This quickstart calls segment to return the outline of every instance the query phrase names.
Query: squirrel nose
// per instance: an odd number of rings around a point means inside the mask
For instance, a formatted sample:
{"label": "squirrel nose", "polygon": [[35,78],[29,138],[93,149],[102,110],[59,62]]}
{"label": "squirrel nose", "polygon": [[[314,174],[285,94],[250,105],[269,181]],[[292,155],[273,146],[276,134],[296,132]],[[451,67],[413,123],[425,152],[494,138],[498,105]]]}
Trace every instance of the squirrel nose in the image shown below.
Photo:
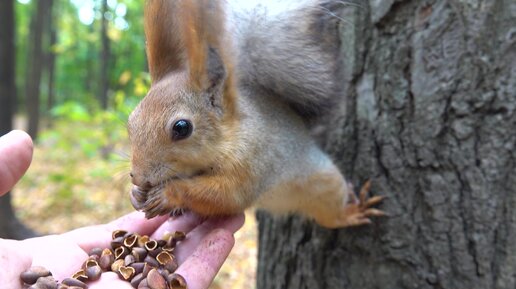
{"label": "squirrel nose", "polygon": [[143,190],[148,190],[152,188],[153,186],[151,182],[149,181],[144,180],[146,179],[136,177],[134,173],[132,171],[130,174],[132,183],[136,186]]}

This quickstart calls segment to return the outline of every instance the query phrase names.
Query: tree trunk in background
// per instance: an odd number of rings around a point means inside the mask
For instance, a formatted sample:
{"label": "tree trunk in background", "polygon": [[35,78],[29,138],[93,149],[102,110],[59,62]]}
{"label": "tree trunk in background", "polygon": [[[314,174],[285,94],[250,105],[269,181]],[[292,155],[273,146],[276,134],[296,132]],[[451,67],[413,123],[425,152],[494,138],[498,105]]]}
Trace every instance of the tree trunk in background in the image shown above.
{"label": "tree trunk in background", "polygon": [[[95,83],[98,81],[95,76],[97,74],[97,70],[94,62],[96,61],[98,53],[97,49],[92,45],[88,45],[87,50],[87,58],[85,66],[86,73],[86,77],[84,79],[85,91],[93,95],[100,90],[100,85],[95,86]],[[92,35],[94,32],[94,25],[89,25],[88,28],[89,31]]]}
{"label": "tree trunk in background", "polygon": [[[6,134],[12,129],[13,109],[13,103],[16,98],[15,75],[15,33],[14,4],[15,0],[5,0],[0,2],[0,19],[2,19],[2,25],[0,25],[0,119],[0,136]],[[19,222],[14,213],[11,202],[11,192],[0,198],[0,238],[23,239],[29,237],[34,236],[33,232],[27,229],[24,225]]]}
{"label": "tree trunk in background", "polygon": [[56,9],[53,4],[54,0],[50,0],[50,16],[47,23],[48,47],[46,55],[47,87],[48,87],[47,94],[47,113],[49,117],[49,125],[50,123],[50,111],[53,107],[55,98],[54,93],[54,87],[55,65],[56,55],[54,51],[54,47],[57,42],[57,30],[54,21],[54,15],[58,15],[53,11]]}
{"label": "tree trunk in background", "polygon": [[390,197],[380,207],[391,214],[390,218],[375,221],[372,226],[339,230],[325,230],[299,218],[274,219],[260,213],[258,288],[325,288],[381,288],[385,289],[446,288],[516,288],[516,136],[516,5],[513,0],[441,1],[385,1],[361,1],[359,7],[349,7],[354,12],[342,17],[348,22],[342,25],[345,78],[348,88],[339,107],[332,113],[323,147],[333,156],[348,179],[358,186],[368,178],[372,180],[372,192]]}
{"label": "tree trunk in background", "polygon": [[16,97],[15,76],[15,38],[14,34],[15,30],[14,21],[14,0],[0,1],[0,19],[2,19],[2,25],[0,25],[0,109],[0,136],[10,131],[12,127],[13,107],[13,102]]}
{"label": "tree trunk in background", "polygon": [[36,138],[39,130],[40,110],[40,91],[41,79],[43,68],[43,59],[44,55],[43,48],[43,38],[45,23],[50,17],[50,0],[40,0],[35,2],[36,8],[33,23],[33,37],[29,43],[31,43],[29,56],[28,69],[26,98],[27,102],[28,126],[28,132],[34,140]]}
{"label": "tree trunk in background", "polygon": [[100,83],[99,99],[102,109],[107,109],[108,105],[109,74],[108,72],[109,68],[110,48],[110,43],[109,38],[107,34],[108,26],[108,22],[106,16],[107,11],[108,13],[108,7],[107,0],[102,1],[101,15],[102,13],[101,22],[101,33],[102,47],[101,52],[100,79],[99,83]]}

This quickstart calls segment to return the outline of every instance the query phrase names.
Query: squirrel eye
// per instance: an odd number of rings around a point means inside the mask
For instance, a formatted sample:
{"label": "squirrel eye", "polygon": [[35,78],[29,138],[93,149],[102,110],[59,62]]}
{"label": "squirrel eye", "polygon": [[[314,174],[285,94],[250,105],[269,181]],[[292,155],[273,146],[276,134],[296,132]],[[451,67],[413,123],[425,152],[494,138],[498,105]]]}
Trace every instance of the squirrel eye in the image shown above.
{"label": "squirrel eye", "polygon": [[191,122],[188,120],[181,119],[181,120],[176,121],[174,125],[172,127],[171,135],[173,140],[179,140],[184,139],[190,136],[192,132],[193,127]]}

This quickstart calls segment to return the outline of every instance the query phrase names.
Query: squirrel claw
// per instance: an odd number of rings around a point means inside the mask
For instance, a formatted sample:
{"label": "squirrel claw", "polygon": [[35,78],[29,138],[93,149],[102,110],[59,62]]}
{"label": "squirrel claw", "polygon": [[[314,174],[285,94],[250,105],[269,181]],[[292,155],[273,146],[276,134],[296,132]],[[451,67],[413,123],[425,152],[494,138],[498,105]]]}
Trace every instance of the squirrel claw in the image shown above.
{"label": "squirrel claw", "polygon": [[371,207],[376,205],[382,202],[386,197],[384,196],[375,196],[368,198],[371,183],[370,183],[369,179],[362,187],[359,194],[358,198],[352,190],[350,192],[349,198],[351,201],[345,206],[341,216],[341,223],[342,227],[358,226],[365,225],[373,223],[369,218],[372,217],[379,217],[388,216],[388,214],[381,210],[377,209]]}
{"label": "squirrel claw", "polygon": [[382,202],[386,197],[384,196],[375,196],[370,198],[365,200],[365,201],[360,203],[360,205],[364,208],[368,208],[372,206],[374,206]]}
{"label": "squirrel claw", "polygon": [[[366,202],[370,190],[371,182],[370,180],[367,180],[361,188],[359,195],[360,203],[361,204],[367,203]],[[354,191],[353,194],[354,196]]]}
{"label": "squirrel claw", "polygon": [[142,210],[144,207],[145,203],[147,199],[146,193],[140,189],[138,187],[134,186],[131,191],[130,194],[130,198],[132,206],[137,210]]}
{"label": "squirrel claw", "polygon": [[161,215],[169,214],[171,211],[163,207],[162,196],[160,189],[152,189],[148,191],[141,190],[140,188],[135,186],[131,191],[130,196],[131,203],[134,208],[139,211],[143,211],[145,213],[145,217],[148,219]]}
{"label": "squirrel claw", "polygon": [[134,194],[131,193],[130,196],[130,200],[133,207],[135,209],[139,211],[143,209],[143,203],[139,202],[134,195]]}

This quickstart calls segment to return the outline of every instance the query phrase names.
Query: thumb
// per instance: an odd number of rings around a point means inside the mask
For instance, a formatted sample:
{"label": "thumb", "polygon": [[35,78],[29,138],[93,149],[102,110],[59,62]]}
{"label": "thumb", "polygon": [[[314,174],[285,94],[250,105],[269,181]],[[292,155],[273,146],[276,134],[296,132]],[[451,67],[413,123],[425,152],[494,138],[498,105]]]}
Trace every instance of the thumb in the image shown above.
{"label": "thumb", "polygon": [[0,195],[3,195],[11,189],[27,170],[32,160],[33,146],[32,140],[28,134],[22,131],[14,130],[0,138]]}

